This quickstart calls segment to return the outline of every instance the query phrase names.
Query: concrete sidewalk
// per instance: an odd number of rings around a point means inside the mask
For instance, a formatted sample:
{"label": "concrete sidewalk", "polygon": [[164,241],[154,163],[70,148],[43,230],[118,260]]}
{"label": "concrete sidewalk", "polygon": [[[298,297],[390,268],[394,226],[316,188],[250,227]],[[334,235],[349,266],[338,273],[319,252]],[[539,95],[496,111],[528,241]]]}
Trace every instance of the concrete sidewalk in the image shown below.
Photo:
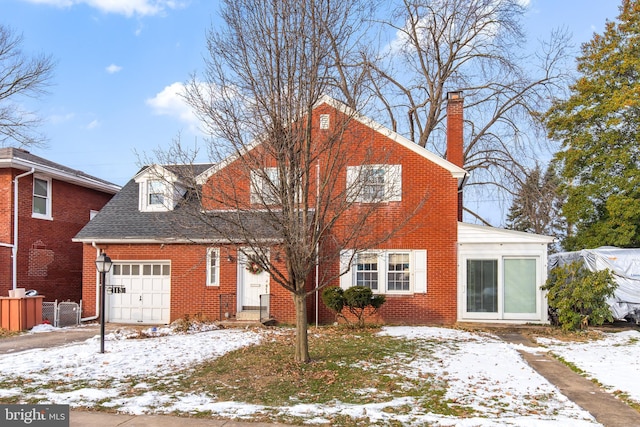
{"label": "concrete sidewalk", "polygon": [[[541,353],[518,350],[525,361],[536,371],[559,389],[562,394],[595,417],[595,419],[606,427],[623,427],[640,426],[640,413],[612,395],[604,391],[593,382],[576,373],[559,361],[545,353]],[[506,342],[532,347],[537,347],[522,334],[518,332],[494,331],[496,335]]]}
{"label": "concrete sidewalk", "polygon": [[180,417],[157,415],[149,415],[139,416],[115,414],[98,412],[71,411],[70,416],[70,427],[85,427],[89,426],[102,427],[173,427],[177,426],[184,427],[270,427],[279,426],[284,427],[287,425],[281,424],[244,422],[229,420],[219,420],[196,418]]}

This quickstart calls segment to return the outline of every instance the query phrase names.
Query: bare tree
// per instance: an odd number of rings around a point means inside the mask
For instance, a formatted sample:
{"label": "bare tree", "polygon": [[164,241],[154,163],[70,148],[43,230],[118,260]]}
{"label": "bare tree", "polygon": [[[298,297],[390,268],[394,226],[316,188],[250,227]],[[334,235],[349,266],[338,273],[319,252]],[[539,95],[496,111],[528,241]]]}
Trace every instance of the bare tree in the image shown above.
{"label": "bare tree", "polygon": [[29,57],[20,49],[24,39],[21,35],[17,35],[9,28],[0,24],[0,146],[12,145],[25,146],[43,143],[46,139],[35,131],[42,121],[33,113],[24,109],[20,102],[24,98],[36,98],[46,93],[45,89],[49,83],[54,67],[54,63],[50,56],[40,55]]}
{"label": "bare tree", "polygon": [[[350,60],[361,58],[358,42],[368,2],[335,2],[331,0],[226,0],[222,12],[226,27],[209,32],[205,79],[201,80],[194,76],[189,84],[186,98],[210,131],[209,155],[216,165],[205,182],[193,183],[192,187],[198,189],[189,196],[199,202],[193,216],[206,223],[212,234],[233,245],[261,269],[269,272],[271,279],[292,294],[296,312],[296,334],[295,361],[310,361],[307,336],[307,297],[346,272],[350,263],[340,258],[349,247],[349,257],[373,247],[408,228],[413,215],[387,220],[390,211],[380,212],[379,205],[399,196],[380,186],[376,169],[352,165],[385,165],[399,156],[397,143],[381,144],[374,129],[363,125],[363,120],[351,107],[328,98],[324,94],[340,94],[346,104],[357,105],[364,75]],[[162,158],[189,162],[194,156],[178,144]],[[414,211],[418,211],[426,198],[416,193]],[[399,178],[395,170],[386,170],[390,180]],[[366,196],[368,203],[356,203]]]}
{"label": "bare tree", "polygon": [[[446,148],[443,123],[446,114],[445,95],[450,90],[462,90],[465,97],[465,134],[464,167],[473,174],[468,185],[483,188],[485,192],[514,195],[509,184],[517,174],[522,174],[542,150],[536,139],[537,113],[546,110],[552,93],[565,86],[564,62],[567,57],[568,37],[563,31],[557,31],[550,35],[550,41],[541,43],[539,51],[533,54],[527,53],[526,40],[520,24],[524,9],[519,0],[403,0],[386,23],[394,32],[395,38],[377,60],[370,63],[373,75],[372,88],[381,100],[392,127],[422,146],[444,155]],[[485,222],[477,213],[471,213]]]}

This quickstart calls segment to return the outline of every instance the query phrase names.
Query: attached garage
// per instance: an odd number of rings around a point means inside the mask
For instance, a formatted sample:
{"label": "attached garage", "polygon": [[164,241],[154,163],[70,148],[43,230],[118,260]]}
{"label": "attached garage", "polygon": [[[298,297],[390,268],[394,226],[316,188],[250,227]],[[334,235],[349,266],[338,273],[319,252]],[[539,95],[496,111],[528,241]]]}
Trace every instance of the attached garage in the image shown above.
{"label": "attached garage", "polygon": [[171,270],[169,262],[157,262],[133,261],[131,262],[115,262],[110,274],[107,290],[111,289],[110,293],[106,299],[108,306],[106,319],[113,323],[151,324],[166,324],[170,322],[170,310]]}

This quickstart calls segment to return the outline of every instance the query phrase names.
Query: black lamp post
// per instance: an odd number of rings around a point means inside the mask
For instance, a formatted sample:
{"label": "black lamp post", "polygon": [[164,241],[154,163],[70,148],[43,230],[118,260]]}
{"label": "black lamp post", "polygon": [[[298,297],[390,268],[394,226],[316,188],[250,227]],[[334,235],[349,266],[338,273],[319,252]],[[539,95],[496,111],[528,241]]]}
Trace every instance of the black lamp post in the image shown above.
{"label": "black lamp post", "polygon": [[100,313],[101,321],[101,343],[100,352],[104,354],[105,319],[105,314],[106,306],[105,302],[106,298],[106,273],[110,271],[112,265],[112,261],[103,251],[95,261],[96,267],[101,276],[101,315]]}

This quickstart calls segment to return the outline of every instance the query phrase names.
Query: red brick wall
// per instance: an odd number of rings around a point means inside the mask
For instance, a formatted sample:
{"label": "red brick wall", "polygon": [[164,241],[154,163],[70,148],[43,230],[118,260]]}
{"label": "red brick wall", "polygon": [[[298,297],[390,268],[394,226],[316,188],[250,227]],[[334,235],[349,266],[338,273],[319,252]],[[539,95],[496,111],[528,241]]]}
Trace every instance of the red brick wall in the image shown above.
{"label": "red brick wall", "polygon": [[[53,179],[51,185],[51,200],[52,220],[32,218],[33,175],[19,179],[19,237],[17,269],[17,286],[21,288],[34,289],[44,296],[46,301],[61,300],[69,300],[79,302],[82,297],[82,244],[70,241],[89,220],[91,210],[100,210],[112,195]],[[0,286],[0,295],[6,295],[11,287],[11,279],[7,281],[5,273],[10,277],[10,268],[7,273],[0,263],[0,271],[2,275]],[[13,228],[13,220],[2,217],[2,227]],[[14,171],[14,175],[21,172]],[[9,194],[13,195],[13,188]]]}
{"label": "red brick wall", "polygon": [[[11,182],[12,178],[11,169],[0,169],[0,243],[8,244],[12,244],[12,238],[13,220],[12,197],[13,191]],[[11,287],[11,248],[0,246],[0,296],[6,296],[8,291]]]}
{"label": "red brick wall", "polygon": [[[132,244],[128,245],[118,244],[98,245],[114,261],[169,261],[171,265],[171,293],[170,322],[188,315],[202,314],[213,320],[220,320],[220,295],[237,294],[236,282],[237,276],[237,252],[234,247],[216,246],[220,248],[220,286],[206,286],[206,246],[177,244]],[[83,283],[83,317],[96,316],[96,268],[94,262],[97,256],[97,250],[87,243],[84,248]],[[270,287],[271,299],[271,314],[282,323],[294,323],[295,314],[290,293],[271,279]]]}
{"label": "red brick wall", "polygon": [[[455,323],[457,314],[457,191],[457,181],[449,172],[414,152],[390,140],[380,133],[374,132],[359,122],[352,121],[346,136],[357,135],[359,139],[352,138],[350,147],[362,146],[362,141],[372,138],[376,151],[385,153],[389,164],[402,164],[402,202],[389,202],[367,222],[372,236],[387,234],[409,217],[405,225],[387,241],[377,247],[381,249],[427,249],[427,293],[403,296],[387,294],[387,301],[380,310],[380,318],[387,323],[423,324],[428,323]],[[332,322],[335,315],[322,306],[319,313],[322,322]],[[350,160],[350,165],[358,165],[359,157],[354,155]],[[316,112],[334,114],[331,109],[319,108]],[[339,279],[335,279],[331,285],[339,286]],[[348,218],[344,225],[348,228]]]}
{"label": "red brick wall", "polygon": [[[344,135],[339,158],[345,160],[333,189],[337,192],[346,187],[346,166],[381,163],[402,165],[402,202],[388,202],[367,220],[366,232],[373,237],[383,235],[401,224],[406,223],[395,235],[377,247],[383,249],[427,249],[427,293],[402,296],[387,296],[387,301],[380,311],[380,319],[387,323],[421,324],[430,323],[452,323],[456,322],[457,262],[456,246],[457,238],[457,181],[448,171],[357,121],[351,121]],[[103,247],[114,260],[170,260],[172,264],[171,301],[171,320],[190,314],[202,313],[215,319],[219,318],[219,294],[236,293],[237,264],[226,262],[226,249],[221,250],[221,276],[224,280],[219,288],[205,287],[205,246],[157,245],[110,245]],[[225,204],[216,189],[234,189],[236,194],[249,203],[249,176],[236,161],[209,180],[212,198],[207,206],[211,208],[223,208]],[[279,322],[294,323],[295,315],[291,295],[271,279],[271,312]],[[95,249],[85,249],[90,263],[84,262],[85,315],[91,314],[96,304],[89,297],[95,290]],[[337,126],[341,121],[340,113],[326,105],[315,109],[313,123],[319,122],[319,114],[329,114],[332,125]],[[334,316],[320,301],[318,315],[321,323],[333,322]],[[350,230],[353,218],[345,217],[334,230],[339,242],[341,230]],[[308,298],[308,319],[311,324],[315,319],[315,295]],[[338,268],[338,259],[332,263],[321,266],[321,277],[326,273],[335,273]],[[313,129],[313,139],[321,144],[326,135],[318,129]],[[321,171],[328,157],[320,155]],[[236,207],[238,199],[227,203],[232,208]],[[366,206],[350,211],[355,216]],[[329,285],[338,286],[340,280],[336,278]],[[313,288],[313,277],[309,278],[308,288]],[[270,166],[269,158],[264,158],[264,166]],[[309,194],[315,194],[313,187]]]}

